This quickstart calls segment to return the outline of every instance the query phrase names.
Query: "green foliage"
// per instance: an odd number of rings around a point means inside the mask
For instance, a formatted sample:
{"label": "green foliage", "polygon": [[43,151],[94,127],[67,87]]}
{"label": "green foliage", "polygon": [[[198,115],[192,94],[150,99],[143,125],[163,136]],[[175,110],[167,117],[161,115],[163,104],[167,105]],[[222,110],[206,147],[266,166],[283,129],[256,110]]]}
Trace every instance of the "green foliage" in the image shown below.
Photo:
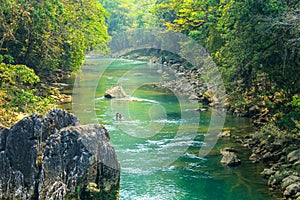
{"label": "green foliage", "polygon": [[[189,0],[161,0],[156,3],[153,11],[160,20],[158,25],[163,26],[169,29],[187,34],[205,47],[211,55],[218,67],[223,79],[228,95],[229,105],[235,108],[239,108],[240,112],[245,113],[253,106],[258,106],[264,115],[268,115],[269,119],[284,118],[287,127],[293,127],[297,124],[299,107],[298,105],[300,82],[299,76],[300,62],[300,20],[299,1],[269,0],[265,1],[261,0],[237,1],[239,0],[199,0],[195,1]],[[182,52],[187,51],[186,47],[182,46]],[[275,118],[269,115],[278,113]]]}
{"label": "green foliage", "polygon": [[205,47],[208,48],[209,46],[213,49],[221,45],[222,41],[218,38],[219,36],[218,30],[215,29],[217,16],[218,1],[212,0],[209,1],[205,0],[192,1],[188,0],[162,0],[157,3],[153,9],[153,13],[154,13],[158,16],[160,25],[166,26],[168,29],[176,31],[185,33],[190,36]]}
{"label": "green foliage", "polygon": [[155,17],[150,11],[153,5],[156,0],[113,0],[115,1],[107,0],[100,0],[100,2],[104,7],[108,13],[106,21],[109,26],[108,30],[110,35],[114,35],[128,30],[136,28],[147,28],[153,26],[155,21]]}
{"label": "green foliage", "polygon": [[13,65],[1,63],[0,66],[0,74],[1,88],[3,88],[8,87],[13,85],[17,85],[17,84],[23,87],[26,87],[26,84],[31,85],[32,85],[39,82],[40,81],[39,77],[35,75],[33,70],[31,69],[30,69],[24,65]]}
{"label": "green foliage", "polygon": [[100,0],[100,2],[108,12],[110,16],[107,16],[107,22],[109,25],[108,32],[109,30],[110,35],[113,35],[117,33],[125,31],[133,26],[133,18],[132,13],[130,9],[134,7],[133,3],[128,1],[122,0],[111,1],[109,0]]}
{"label": "green foliage", "polygon": [[30,1],[16,0],[3,0],[0,5],[0,61],[6,63],[23,64],[33,69],[38,73],[55,70],[59,68],[71,71],[77,70],[84,60],[84,52],[92,50],[99,49],[103,52],[107,51],[106,45],[109,38],[107,32],[107,28],[104,17],[105,11],[101,5],[97,0],[85,0],[81,1],[61,0],[46,0],[42,1],[34,0]]}
{"label": "green foliage", "polygon": [[298,125],[300,121],[300,111],[292,111],[284,116],[283,119],[279,121],[279,127],[283,129],[285,129],[291,131],[300,131],[300,127]]}
{"label": "green foliage", "polygon": [[1,63],[0,66],[0,114],[1,118],[0,123],[4,125],[9,126],[16,122],[20,113],[27,114],[31,114],[35,112],[43,113],[49,109],[53,107],[54,100],[49,97],[42,97],[37,95],[38,91],[34,88],[40,81],[39,77],[35,74],[33,70],[23,65],[14,65]]}
{"label": "green foliage", "polygon": [[292,101],[290,102],[285,106],[290,107],[291,107],[290,112],[283,116],[282,120],[280,120],[279,125],[282,128],[292,131],[300,131],[300,95],[298,94],[297,94],[292,97]]}
{"label": "green foliage", "polygon": [[293,96],[292,98],[291,105],[296,109],[294,110],[299,110],[300,112],[300,94],[297,94]]}
{"label": "green foliage", "polygon": [[104,53],[108,52],[107,45],[109,38],[105,18],[106,12],[98,0],[83,0],[79,1],[67,0],[45,0],[41,1],[37,0],[26,1],[22,0],[2,0],[0,4],[0,99],[1,108],[0,109],[1,123],[8,126],[16,122],[20,113],[26,115],[34,112],[38,112],[42,113],[49,108],[53,107],[54,99],[47,97],[47,92],[36,89],[39,85],[40,79],[35,73],[44,77],[56,71],[76,72],[85,59],[85,53],[89,51],[94,51]]}

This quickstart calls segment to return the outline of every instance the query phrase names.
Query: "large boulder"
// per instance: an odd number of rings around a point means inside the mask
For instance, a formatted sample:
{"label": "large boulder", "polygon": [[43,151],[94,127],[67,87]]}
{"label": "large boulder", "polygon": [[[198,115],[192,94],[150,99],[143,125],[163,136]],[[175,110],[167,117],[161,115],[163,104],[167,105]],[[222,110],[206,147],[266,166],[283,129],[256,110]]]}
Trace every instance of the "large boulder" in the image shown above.
{"label": "large boulder", "polygon": [[241,163],[240,158],[239,160],[235,150],[231,148],[226,148],[220,151],[220,153],[221,153],[223,157],[222,156],[221,163],[222,165],[232,167],[240,165]]}
{"label": "large boulder", "polygon": [[296,199],[292,197],[298,195],[296,194],[300,192],[300,182],[295,182],[297,183],[294,183],[290,185],[286,188],[284,192],[284,196],[288,199]]}
{"label": "large boulder", "polygon": [[[0,199],[65,199],[68,197],[78,199],[105,199],[107,195],[115,197],[118,191],[119,184],[120,168],[114,149],[109,142],[109,135],[105,128],[98,125],[87,125],[83,126],[79,124],[79,120],[73,115],[61,109],[54,109],[44,116],[34,115],[25,118],[9,129],[0,128]],[[91,184],[94,185],[95,190],[89,190]]]}
{"label": "large boulder", "polygon": [[122,84],[118,84],[114,86],[113,86],[109,89],[106,91],[105,92],[104,97],[109,98],[122,98],[126,97],[126,94],[124,90],[121,85]]}
{"label": "large boulder", "polygon": [[292,163],[295,162],[300,161],[300,150],[295,150],[291,152],[290,152],[287,157],[287,160]]}
{"label": "large boulder", "polygon": [[300,177],[293,175],[289,176],[287,176],[287,177],[283,179],[281,185],[282,189],[285,189],[290,185],[294,183],[300,182]]}

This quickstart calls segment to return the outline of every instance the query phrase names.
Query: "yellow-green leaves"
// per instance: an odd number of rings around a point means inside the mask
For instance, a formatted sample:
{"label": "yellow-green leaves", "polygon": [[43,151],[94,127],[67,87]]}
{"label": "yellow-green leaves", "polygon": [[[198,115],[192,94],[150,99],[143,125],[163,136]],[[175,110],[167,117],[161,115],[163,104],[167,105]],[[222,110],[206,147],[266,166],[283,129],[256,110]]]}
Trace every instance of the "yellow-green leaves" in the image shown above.
{"label": "yellow-green leaves", "polygon": [[151,12],[152,7],[157,0],[113,0],[115,1],[109,0],[100,0],[101,4],[102,4],[109,14],[106,20],[109,26],[109,34],[114,35],[131,29],[140,28],[147,28],[153,26],[156,21],[153,14]]}
{"label": "yellow-green leaves", "polygon": [[0,66],[0,125],[10,126],[18,120],[20,115],[24,117],[27,114],[31,114],[35,112],[43,113],[54,106],[54,100],[49,97],[44,97],[37,95],[38,91],[36,88],[36,84],[40,82],[39,77],[35,74],[33,70],[29,68],[24,65],[14,65],[1,63]]}
{"label": "yellow-green leaves", "polygon": [[0,63],[0,79],[2,87],[5,87],[9,85],[22,85],[27,84],[32,85],[39,82],[40,81],[39,77],[35,74],[33,70],[29,68],[24,65],[15,65]]}

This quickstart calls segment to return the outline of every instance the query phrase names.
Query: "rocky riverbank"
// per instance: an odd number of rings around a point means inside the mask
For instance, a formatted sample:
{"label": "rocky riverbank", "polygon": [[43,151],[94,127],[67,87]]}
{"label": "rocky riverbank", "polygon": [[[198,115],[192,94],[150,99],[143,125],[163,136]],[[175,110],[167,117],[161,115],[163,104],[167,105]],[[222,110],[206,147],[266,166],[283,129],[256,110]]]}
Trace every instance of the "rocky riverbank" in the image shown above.
{"label": "rocky riverbank", "polygon": [[[253,134],[244,136],[242,137],[238,135],[229,133],[231,131],[225,131],[218,136],[221,138],[230,138],[238,144],[248,148],[252,153],[249,158],[254,164],[259,163],[264,163],[265,168],[261,173],[262,177],[268,180],[268,185],[271,190],[277,193],[281,193],[283,199],[296,200],[300,200],[300,148],[300,142],[299,135],[297,135],[281,131],[275,126],[269,123],[267,126]],[[232,167],[239,165],[240,163],[234,148],[226,148],[220,151],[223,156],[221,163],[226,166]]]}
{"label": "rocky riverbank", "polygon": [[[48,75],[49,76],[44,75],[42,78],[42,80],[44,84],[47,88],[44,88],[43,91],[47,91],[46,95],[47,94],[50,95],[58,104],[65,103],[69,103],[72,101],[72,97],[71,94],[67,94],[64,92],[62,92],[62,91],[71,86],[72,86],[75,80],[74,74],[70,73],[72,72],[58,70],[53,73]],[[71,81],[71,83],[65,83],[68,82]]]}
{"label": "rocky riverbank", "polygon": [[[238,136],[229,136],[236,140],[237,143],[249,148],[252,153],[250,159],[253,163],[262,162],[266,167],[261,175],[268,180],[269,189],[281,192],[284,199],[295,199],[300,200],[300,141],[299,132],[292,133],[280,130],[276,126],[272,126],[270,121],[274,120],[274,116],[266,106],[266,102],[270,101],[275,102],[281,101],[284,99],[279,92],[270,97],[262,97],[253,101],[254,94],[248,94],[243,105],[236,105],[231,99],[235,97],[229,96],[226,104],[229,112],[238,117],[242,116],[251,117],[253,121],[254,127],[264,127],[258,130],[256,134],[246,136],[242,138]],[[201,69],[192,68],[182,61],[160,57],[151,56],[150,58],[142,57],[144,60],[149,59],[151,64],[159,64],[162,66],[159,72],[163,77],[172,74],[177,78],[172,80],[159,83],[159,86],[169,88],[173,91],[189,96],[191,100],[196,100],[208,106],[215,107],[219,107],[219,100],[216,96],[213,91],[208,88],[201,79]],[[241,164],[236,154],[232,149],[225,149],[220,152],[223,155],[222,164],[229,166],[235,166]]]}
{"label": "rocky riverbank", "polygon": [[261,173],[264,178],[268,179],[268,184],[271,190],[276,190],[281,191],[285,199],[295,199],[300,200],[300,142],[299,135],[295,135],[285,132],[278,130],[277,127],[273,126],[270,124],[255,134],[246,137],[241,140],[243,145],[249,148],[253,152],[249,159],[255,163],[258,162],[263,162],[266,167],[262,173]]}
{"label": "rocky riverbank", "polygon": [[217,97],[216,92],[209,88],[209,87],[201,77],[203,73],[203,69],[190,67],[187,63],[178,60],[172,59],[168,60],[164,58],[154,57],[150,59],[149,63],[153,64],[157,64],[161,65],[161,69],[157,72],[161,74],[161,76],[166,78],[171,77],[170,80],[163,81],[157,84],[160,87],[164,87],[169,89],[176,93],[181,94],[188,96],[190,100],[195,101],[202,103],[211,107],[223,107],[221,100]]}
{"label": "rocky riverbank", "polygon": [[[226,108],[229,113],[238,117],[250,117],[253,121],[254,126],[259,128],[271,121],[275,121],[278,116],[270,111],[267,104],[276,103],[283,103],[286,99],[283,93],[277,92],[272,96],[259,96],[259,90],[263,91],[266,90],[264,84],[257,84],[256,90],[252,90],[244,94],[240,91],[235,91],[231,94],[227,94],[227,99],[223,98],[217,95],[217,91],[214,91],[213,86],[209,84],[215,84],[217,83],[213,80],[208,84],[206,79],[209,79],[215,76],[209,76],[204,78],[206,71],[212,70],[211,74],[215,68],[209,69],[204,69],[192,66],[192,65],[183,59],[179,59],[175,56],[164,52],[148,51],[146,52],[137,52],[121,57],[127,59],[133,59],[149,61],[150,64],[157,64],[161,65],[161,70],[158,71],[162,77],[172,76],[172,80],[168,81],[164,81],[158,84],[159,86],[168,88],[176,92],[189,96],[191,100],[195,100],[208,106],[217,108],[219,107]],[[236,97],[241,97],[243,95],[243,102]],[[264,77],[261,77],[261,82],[264,83]],[[143,54],[149,54],[146,56]],[[258,94],[255,94],[256,91]]]}
{"label": "rocky riverbank", "polygon": [[[258,162],[263,162],[266,167],[262,173],[262,176],[268,180],[268,187],[272,190],[281,192],[284,199],[295,199],[300,200],[300,143],[299,134],[294,134],[278,130],[276,126],[267,125],[267,122],[271,121],[272,117],[262,100],[261,102],[256,105],[248,106],[249,108],[245,109],[247,105],[236,107],[227,103],[228,107],[230,113],[236,116],[247,116],[252,118],[254,126],[259,127],[265,127],[262,129],[258,129],[257,134],[248,136],[244,138],[236,138],[236,141],[249,148],[252,153],[251,157],[249,159],[255,163]],[[168,62],[165,61],[162,65],[166,67],[169,66],[170,68],[168,72],[162,71],[162,75],[170,73],[170,69],[175,75],[176,79],[169,82],[162,83],[162,87],[173,87],[173,90],[178,91],[184,94],[188,94],[192,100],[196,100],[211,107],[215,107],[219,105],[219,101],[212,90],[208,89],[203,82],[201,82],[201,69],[187,69],[178,63]],[[221,163],[227,166],[235,166],[240,164],[236,154],[231,150],[226,149],[220,152],[223,156]],[[193,94],[189,92],[193,90],[197,92]],[[192,84],[193,88],[189,88]],[[187,79],[189,82],[185,83]]]}
{"label": "rocky riverbank", "polygon": [[0,128],[0,199],[118,199],[118,195],[120,175],[120,166],[114,149],[109,142],[109,135],[105,128],[98,125],[80,125],[79,121],[75,116],[60,109],[55,109],[43,116],[35,114],[23,119],[9,129],[5,128]]}

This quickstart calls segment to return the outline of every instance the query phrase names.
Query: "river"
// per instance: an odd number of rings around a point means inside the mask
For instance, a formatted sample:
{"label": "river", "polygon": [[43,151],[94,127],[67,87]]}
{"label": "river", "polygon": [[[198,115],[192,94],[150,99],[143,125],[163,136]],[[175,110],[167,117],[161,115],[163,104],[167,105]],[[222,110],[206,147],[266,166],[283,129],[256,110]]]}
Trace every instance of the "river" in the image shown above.
{"label": "river", "polygon": [[[98,122],[104,125],[110,133],[111,141],[117,152],[121,167],[120,199],[129,200],[168,200],[172,199],[185,200],[267,200],[276,199],[276,196],[269,191],[265,180],[259,175],[264,166],[258,164],[253,164],[248,160],[249,154],[248,150],[235,144],[229,139],[218,140],[214,147],[205,157],[199,156],[199,150],[206,145],[205,138],[213,115],[209,109],[200,113],[189,109],[188,105],[170,90],[143,83],[153,82],[151,75],[143,70],[134,70],[149,67],[146,62],[130,60],[116,60],[93,57],[89,57],[78,76],[74,92],[71,87],[66,93],[73,93],[73,106],[66,104],[61,106],[78,115],[82,123],[91,123]],[[224,127],[232,130],[233,133],[238,135],[253,132],[249,118],[235,118],[227,114]],[[241,166],[233,168],[224,167],[220,164],[221,156],[219,152],[221,148],[233,146],[237,149],[242,162]],[[117,83],[122,83],[125,90],[133,85],[129,98],[111,100],[103,98],[104,91]],[[121,121],[116,121],[115,116],[116,112],[122,113],[123,117]]]}

